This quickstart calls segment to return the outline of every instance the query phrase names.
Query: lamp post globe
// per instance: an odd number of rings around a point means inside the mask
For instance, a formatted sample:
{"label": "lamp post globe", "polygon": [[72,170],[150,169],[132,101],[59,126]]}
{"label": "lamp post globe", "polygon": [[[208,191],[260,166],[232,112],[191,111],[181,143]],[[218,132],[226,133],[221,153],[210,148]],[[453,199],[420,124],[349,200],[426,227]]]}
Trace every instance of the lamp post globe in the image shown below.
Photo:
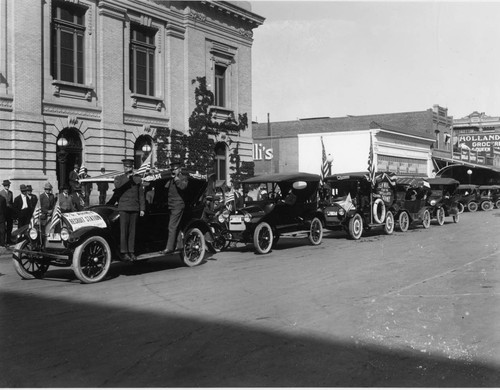
{"label": "lamp post globe", "polygon": [[473,173],[471,169],[468,169],[467,172],[468,177],[469,181],[469,184],[471,184],[471,177],[472,173]]}

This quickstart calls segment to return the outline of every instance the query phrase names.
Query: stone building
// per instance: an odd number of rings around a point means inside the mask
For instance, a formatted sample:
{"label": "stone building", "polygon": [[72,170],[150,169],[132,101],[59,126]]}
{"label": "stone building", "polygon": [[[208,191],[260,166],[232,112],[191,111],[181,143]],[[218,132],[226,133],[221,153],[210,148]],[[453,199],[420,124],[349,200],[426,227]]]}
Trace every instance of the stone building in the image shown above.
{"label": "stone building", "polygon": [[[67,181],[68,174],[75,163],[85,165],[91,176],[99,174],[101,166],[108,171],[121,170],[121,158],[134,157],[138,166],[150,149],[155,157],[154,135],[157,128],[167,128],[187,132],[189,115],[195,106],[193,78],[205,77],[208,85],[215,95],[215,104],[210,109],[218,121],[245,113],[251,118],[251,53],[254,29],[263,24],[264,18],[251,12],[251,2],[213,1],[103,0],[0,0],[0,179],[11,179],[15,191],[21,183],[32,184],[37,193],[48,180],[57,188]],[[229,163],[225,162],[235,141],[239,141],[239,151],[242,160],[252,161],[252,129],[249,123],[249,128],[239,134],[222,134],[217,145],[217,161],[224,167],[218,179],[228,179]]]}

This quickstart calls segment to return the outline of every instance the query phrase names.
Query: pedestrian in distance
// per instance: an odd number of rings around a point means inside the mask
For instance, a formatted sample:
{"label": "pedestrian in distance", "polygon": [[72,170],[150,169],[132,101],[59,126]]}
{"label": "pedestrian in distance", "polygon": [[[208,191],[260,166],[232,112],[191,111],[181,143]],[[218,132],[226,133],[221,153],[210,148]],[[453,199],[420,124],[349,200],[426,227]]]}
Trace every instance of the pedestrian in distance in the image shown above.
{"label": "pedestrian in distance", "polygon": [[30,220],[31,216],[31,209],[30,200],[27,194],[27,186],[24,184],[20,184],[20,193],[14,200],[14,212],[18,222],[18,229],[28,224]]}
{"label": "pedestrian in distance", "polygon": [[79,184],[79,166],[78,164],[74,164],[74,170],[70,172],[69,177],[69,179],[70,191],[73,192],[75,191],[75,187]]}
{"label": "pedestrian in distance", "polygon": [[[106,202],[106,200],[107,192],[109,188],[109,184],[106,182],[99,182],[97,183],[97,187],[99,194],[99,204],[103,206]],[[105,169],[103,166],[100,171],[102,176],[103,175],[105,174]]]}
{"label": "pedestrian in distance", "polygon": [[5,198],[2,196],[0,196],[0,247],[6,247],[8,246],[6,242],[6,222],[7,208],[7,204]]}
{"label": "pedestrian in distance", "polygon": [[4,189],[0,191],[0,196],[4,197],[6,201],[7,210],[5,218],[6,220],[6,233],[5,231],[6,239],[6,244],[12,244],[12,240],[11,236],[13,227],[14,209],[13,204],[13,194],[11,190],[10,192],[10,188],[11,182],[8,180],[4,180],[2,184]]}
{"label": "pedestrian in distance", "polygon": [[[93,187],[92,183],[91,182],[87,182],[81,183],[80,181],[80,184],[82,188],[83,193],[85,202],[85,207],[88,207],[90,203],[90,197]],[[79,170],[84,172],[80,174],[80,179],[86,179],[91,177],[88,173],[88,172],[87,168],[82,166]]]}
{"label": "pedestrian in distance", "polygon": [[166,182],[165,188],[167,188],[168,196],[168,209],[169,217],[168,236],[166,248],[160,252],[163,254],[168,254],[175,251],[178,229],[183,213],[185,207],[185,203],[183,199],[184,192],[188,184],[188,175],[182,171],[181,163],[177,162],[173,162],[170,167],[172,174],[172,178]]}
{"label": "pedestrian in distance", "polygon": [[124,169],[124,173],[116,177],[114,181],[115,189],[115,194],[118,200],[118,208],[120,219],[120,250],[123,261],[133,261],[137,259],[135,255],[135,244],[136,228],[138,217],[144,216],[145,210],[145,200],[141,177],[133,174],[133,168],[134,160],[125,158],[122,161]]}
{"label": "pedestrian in distance", "polygon": [[52,215],[57,199],[52,192],[53,187],[48,181],[44,187],[44,193],[41,194],[39,199],[40,201],[41,214],[40,215],[40,222],[41,226],[45,226],[50,219]]}

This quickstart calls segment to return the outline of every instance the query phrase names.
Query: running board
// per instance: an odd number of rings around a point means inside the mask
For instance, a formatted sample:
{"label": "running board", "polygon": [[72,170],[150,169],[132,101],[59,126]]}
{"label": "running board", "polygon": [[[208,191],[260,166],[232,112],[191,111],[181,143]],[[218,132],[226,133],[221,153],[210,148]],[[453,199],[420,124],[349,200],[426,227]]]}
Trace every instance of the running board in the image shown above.
{"label": "running board", "polygon": [[136,261],[146,260],[148,259],[176,254],[180,253],[182,251],[179,249],[173,252],[166,254],[161,253],[160,251],[142,254],[138,256]]}

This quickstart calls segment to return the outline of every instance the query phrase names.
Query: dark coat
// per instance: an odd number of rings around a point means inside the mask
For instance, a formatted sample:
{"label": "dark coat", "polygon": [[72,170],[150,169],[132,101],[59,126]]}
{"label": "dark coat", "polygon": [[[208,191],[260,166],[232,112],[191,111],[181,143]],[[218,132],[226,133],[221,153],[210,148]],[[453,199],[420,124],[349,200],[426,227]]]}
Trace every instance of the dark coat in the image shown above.
{"label": "dark coat", "polygon": [[45,192],[41,194],[39,199],[40,201],[41,215],[40,219],[43,221],[47,220],[52,214],[56,201],[54,194],[49,194],[48,196]]}
{"label": "dark coat", "polygon": [[0,196],[0,223],[5,223],[6,221],[7,208],[7,204],[5,198],[2,196]]}
{"label": "dark coat", "polygon": [[74,191],[76,187],[79,183],[79,179],[78,172],[75,172],[74,170],[69,173],[69,184],[72,192],[73,191]]}
{"label": "dark coat", "polygon": [[184,191],[187,187],[188,183],[188,176],[180,172],[179,174],[167,182],[165,186],[168,190],[168,208],[184,208],[184,203],[183,197],[184,195]]}
{"label": "dark coat", "polygon": [[139,176],[132,176],[128,177],[126,174],[122,174],[114,179],[115,191],[119,193],[118,206],[118,211],[145,211],[145,198],[143,189],[141,183],[143,182]]}
{"label": "dark coat", "polygon": [[60,194],[59,197],[59,203],[61,210],[61,212],[71,212],[76,211],[74,200],[72,196],[68,194],[67,198],[64,194]]}
{"label": "dark coat", "polygon": [[23,205],[22,193],[15,198],[13,203],[14,211],[14,215],[19,218],[20,215],[23,214],[29,215],[31,207],[29,198],[26,195],[26,203],[27,207],[26,209],[22,209]]}

